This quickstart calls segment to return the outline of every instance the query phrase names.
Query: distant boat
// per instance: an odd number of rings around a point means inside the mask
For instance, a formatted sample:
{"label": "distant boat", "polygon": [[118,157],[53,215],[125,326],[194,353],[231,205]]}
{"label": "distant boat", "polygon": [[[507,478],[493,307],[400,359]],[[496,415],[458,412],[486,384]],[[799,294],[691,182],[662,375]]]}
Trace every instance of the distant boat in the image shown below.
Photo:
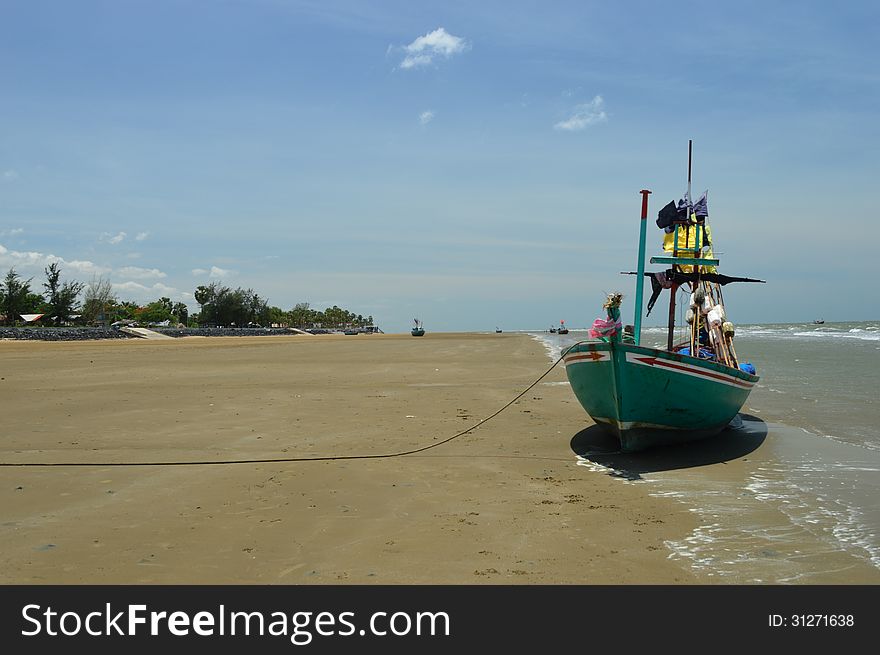
{"label": "distant boat", "polygon": [[820,320],[814,320],[813,323],[816,324],[823,324],[826,322],[822,319],[818,319]]}
{"label": "distant boat", "polygon": [[[691,199],[691,168],[689,143],[688,188],[679,211],[673,201],[658,215],[658,227],[671,227],[664,241],[670,256],[651,257],[651,263],[670,266],[662,275],[670,290],[670,306],[666,348],[640,345],[642,296],[645,277],[657,278],[644,270],[645,234],[649,190],[641,190],[642,200],[638,266],[635,301],[635,322],[632,337],[620,324],[621,293],[610,293],[604,305],[608,317],[595,320],[589,335],[596,341],[580,342],[563,352],[567,376],[577,400],[594,421],[610,426],[624,452],[709,437],[722,431],[737,415],[759,379],[750,363],[740,363],[733,346],[734,327],[724,315],[720,286],[732,282],[762,282],[747,278],[735,278],[715,273],[719,260],[713,257],[711,238],[706,221],[708,211],[703,197],[694,204]],[[674,344],[675,303],[679,287],[691,292],[684,342]],[[647,307],[651,307],[665,286],[657,285]]]}
{"label": "distant boat", "polygon": [[495,332],[498,333],[502,333],[502,330],[501,329],[496,327],[496,328]]}
{"label": "distant boat", "polygon": [[412,336],[419,337],[424,336],[425,332],[422,322],[416,318],[414,321],[414,326],[411,331]]}
{"label": "distant boat", "polygon": [[551,326],[549,330],[550,333],[557,333],[557,328]]}
{"label": "distant boat", "polygon": [[569,332],[568,328],[564,325],[564,321],[560,321],[560,326],[557,330],[558,335],[559,334],[568,334]]}

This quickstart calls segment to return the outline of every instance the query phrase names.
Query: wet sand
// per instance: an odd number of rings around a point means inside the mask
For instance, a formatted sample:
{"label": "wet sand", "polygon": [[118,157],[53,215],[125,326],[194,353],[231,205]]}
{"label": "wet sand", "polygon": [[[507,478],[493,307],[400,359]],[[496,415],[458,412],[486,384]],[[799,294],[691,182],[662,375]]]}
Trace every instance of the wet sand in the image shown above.
{"label": "wet sand", "polygon": [[697,520],[680,501],[651,494],[646,485],[628,484],[604,472],[580,466],[573,445],[589,422],[557,368],[515,404],[470,433],[419,454],[388,458],[201,466],[107,466],[114,463],[375,455],[405,451],[444,440],[496,412],[550,367],[544,347],[524,334],[429,334],[419,340],[406,335],[243,337],[53,343],[2,341],[0,462],[95,463],[88,466],[0,467],[0,579],[3,583],[144,584],[162,583],[375,584],[683,584],[723,582],[672,556],[672,548],[698,528]]}

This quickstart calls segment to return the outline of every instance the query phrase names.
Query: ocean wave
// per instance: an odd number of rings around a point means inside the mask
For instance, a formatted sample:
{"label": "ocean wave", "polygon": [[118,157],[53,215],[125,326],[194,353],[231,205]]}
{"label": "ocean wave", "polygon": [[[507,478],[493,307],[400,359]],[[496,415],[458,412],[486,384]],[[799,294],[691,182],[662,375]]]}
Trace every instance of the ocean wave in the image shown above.
{"label": "ocean wave", "polygon": [[798,324],[790,325],[743,325],[737,327],[737,337],[744,337],[790,339],[822,339],[826,340],[839,339],[847,339],[867,341],[880,341],[880,329],[875,325],[858,324],[860,325],[844,324],[833,326],[824,325],[817,326]]}
{"label": "ocean wave", "polygon": [[848,332],[796,332],[792,335],[797,337],[818,338],[826,338],[837,339],[842,338],[857,339],[869,341],[880,341],[880,334],[864,332],[860,330],[852,330]]}
{"label": "ocean wave", "polygon": [[[737,326],[737,337],[773,340],[823,340],[827,341],[840,340],[880,342],[880,326],[872,323],[825,325],[799,324],[766,325],[754,324]],[[569,335],[562,335],[541,331],[528,331],[529,335],[542,343],[548,351],[548,355],[555,360],[559,357],[563,348],[588,339],[588,332],[582,331],[577,335],[573,329]],[[660,325],[642,328],[642,344],[655,347],[664,347],[667,328]]]}

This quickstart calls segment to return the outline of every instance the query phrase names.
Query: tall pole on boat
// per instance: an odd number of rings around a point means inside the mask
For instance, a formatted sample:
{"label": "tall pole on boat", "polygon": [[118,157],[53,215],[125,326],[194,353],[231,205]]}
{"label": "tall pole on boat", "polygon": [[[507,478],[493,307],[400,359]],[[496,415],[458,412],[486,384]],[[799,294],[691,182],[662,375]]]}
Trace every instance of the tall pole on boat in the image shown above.
{"label": "tall pole on boat", "polygon": [[692,172],[692,140],[689,140],[688,153],[688,180],[687,197],[688,217],[688,221],[690,220],[691,202],[691,194]]}
{"label": "tall pole on boat", "polygon": [[643,189],[640,192],[642,196],[642,200],[638,262],[635,306],[634,329],[634,341],[636,345],[640,344],[641,327],[644,278],[644,268],[646,232],[646,222],[648,210],[648,196],[652,191]]}

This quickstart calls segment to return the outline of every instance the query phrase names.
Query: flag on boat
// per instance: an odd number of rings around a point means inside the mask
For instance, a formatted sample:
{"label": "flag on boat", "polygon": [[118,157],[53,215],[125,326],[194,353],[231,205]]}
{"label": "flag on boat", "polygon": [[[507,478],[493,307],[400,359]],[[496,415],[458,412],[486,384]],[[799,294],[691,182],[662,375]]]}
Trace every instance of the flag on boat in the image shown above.
{"label": "flag on boat", "polygon": [[708,213],[707,198],[708,190],[706,190],[693,206],[693,212],[698,222],[700,222],[708,217]]}
{"label": "flag on boat", "polygon": [[[707,189],[688,210],[688,201],[687,197],[680,199],[677,204],[673,200],[658,212],[657,225],[664,230],[663,245],[664,251],[671,253],[677,251],[694,251],[701,250],[700,257],[713,259],[711,230],[707,222],[708,212]],[[713,273],[717,270],[711,266],[705,266],[704,271]],[[681,269],[688,272],[693,270],[692,266],[682,265]]]}

